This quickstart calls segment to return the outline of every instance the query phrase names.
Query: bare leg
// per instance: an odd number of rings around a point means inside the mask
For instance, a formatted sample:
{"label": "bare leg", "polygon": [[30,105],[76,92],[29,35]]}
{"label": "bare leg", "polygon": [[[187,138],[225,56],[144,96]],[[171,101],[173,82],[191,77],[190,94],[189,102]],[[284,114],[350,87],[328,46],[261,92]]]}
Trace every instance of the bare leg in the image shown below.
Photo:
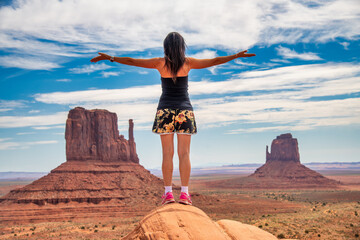
{"label": "bare leg", "polygon": [[191,169],[190,158],[190,149],[191,135],[185,134],[177,134],[178,146],[179,166],[181,182],[181,186],[188,186],[189,182]]}
{"label": "bare leg", "polygon": [[164,186],[171,186],[172,184],[173,164],[174,146],[173,137],[174,139],[174,134],[162,134],[164,135],[160,135],[162,144],[162,152],[163,156],[162,167],[163,178],[164,182]]}

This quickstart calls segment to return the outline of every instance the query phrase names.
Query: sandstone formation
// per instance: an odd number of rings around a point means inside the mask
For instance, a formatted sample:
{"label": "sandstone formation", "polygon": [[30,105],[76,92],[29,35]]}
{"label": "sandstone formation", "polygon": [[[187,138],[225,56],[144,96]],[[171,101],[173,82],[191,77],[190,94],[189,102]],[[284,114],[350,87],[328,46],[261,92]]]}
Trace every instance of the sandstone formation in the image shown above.
{"label": "sandstone formation", "polygon": [[272,141],[271,148],[271,153],[269,153],[268,148],[268,146],[266,146],[266,162],[275,161],[292,161],[301,163],[300,162],[300,158],[297,139],[293,138],[292,139],[292,134],[288,133],[286,134],[282,134]]}
{"label": "sandstone formation", "polygon": [[277,238],[271,234],[257,227],[231,220],[220,220],[216,222],[212,221],[202,210],[193,206],[184,205],[175,203],[162,206],[155,209],[144,217],[136,228],[123,239],[126,240],[151,240],[160,239],[164,240],[185,239],[203,239],[230,240],[234,239],[239,240],[273,240]]}
{"label": "sandstone formation", "polygon": [[66,153],[67,161],[71,161],[75,160],[79,161],[98,160],[96,161],[114,162],[114,161],[139,163],[139,159],[136,152],[136,147],[133,135],[133,120],[129,119],[129,140],[126,140],[123,135],[120,135],[117,127],[117,117],[115,113],[108,112],[107,110],[86,110],[78,106],[77,108],[70,110],[66,124],[65,136],[66,142]]}
{"label": "sandstone formation", "polygon": [[[139,164],[133,132],[133,121],[129,119],[129,140],[125,139],[123,135],[119,135],[116,114],[103,110],[88,110],[78,107],[69,111],[65,132],[67,161],[54,169],[47,175],[21,188],[12,190],[0,199],[0,222],[9,221],[19,221],[27,218],[32,221],[52,219],[56,216],[49,216],[48,211],[55,212],[60,215],[63,211],[67,216],[76,217],[78,211],[82,207],[76,208],[69,214],[68,209],[71,204],[96,204],[109,202],[112,206],[103,211],[108,214],[109,208],[114,210],[110,213],[114,215],[116,211],[121,212],[146,211],[158,205],[163,191],[163,183],[161,179],[153,175]],[[85,214],[90,214],[96,207],[80,210]],[[62,205],[62,211],[54,208],[48,205]],[[40,216],[34,215],[24,210],[30,208]],[[16,211],[4,210],[7,209],[16,209]],[[64,216],[59,216],[59,219],[64,219]]]}
{"label": "sandstone formation", "polygon": [[209,183],[209,186],[225,187],[232,188],[271,188],[287,189],[298,188],[336,188],[340,187],[341,183],[337,181],[327,178],[317,172],[312,170],[300,163],[300,157],[297,139],[292,137],[290,133],[282,134],[272,141],[270,154],[268,150],[268,146],[266,146],[266,163],[260,167],[252,174],[247,177],[238,178],[213,182]]}

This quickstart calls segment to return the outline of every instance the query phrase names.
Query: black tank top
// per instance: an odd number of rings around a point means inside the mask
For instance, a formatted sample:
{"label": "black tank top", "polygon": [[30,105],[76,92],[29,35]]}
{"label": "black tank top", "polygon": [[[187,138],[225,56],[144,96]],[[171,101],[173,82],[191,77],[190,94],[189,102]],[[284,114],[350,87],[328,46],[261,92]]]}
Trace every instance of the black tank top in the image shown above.
{"label": "black tank top", "polygon": [[188,92],[188,76],[184,76],[180,77],[177,77],[175,85],[172,79],[173,78],[165,78],[161,77],[162,85],[161,83],[162,89],[162,94],[159,100],[157,110],[167,108],[176,109],[189,110],[193,110],[193,108],[191,104]]}

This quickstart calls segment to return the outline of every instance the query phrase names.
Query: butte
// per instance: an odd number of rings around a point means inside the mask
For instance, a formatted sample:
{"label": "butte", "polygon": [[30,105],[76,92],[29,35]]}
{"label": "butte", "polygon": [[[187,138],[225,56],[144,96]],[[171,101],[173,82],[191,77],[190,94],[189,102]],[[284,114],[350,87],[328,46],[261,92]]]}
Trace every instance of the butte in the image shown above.
{"label": "butte", "polygon": [[66,161],[54,169],[47,175],[21,188],[12,190],[0,199],[0,222],[5,223],[55,221],[84,218],[99,217],[112,217],[140,215],[144,215],[159,204],[163,190],[163,184],[161,179],[153,175],[140,164],[136,149],[133,132],[133,120],[129,119],[129,140],[125,139],[123,135],[119,135],[116,114],[105,110],[87,110],[79,106],[69,111],[66,123],[65,137],[66,141]]}
{"label": "butte", "polygon": [[330,188],[332,189],[339,188],[342,184],[339,182],[325,177],[316,171],[312,170],[300,163],[300,157],[297,139],[292,137],[290,133],[282,134],[272,141],[270,154],[268,150],[268,146],[266,146],[266,163],[257,169],[256,169],[254,173],[246,177],[241,177],[224,180],[214,181],[208,183],[209,186],[223,187],[227,188],[262,189],[324,189]]}

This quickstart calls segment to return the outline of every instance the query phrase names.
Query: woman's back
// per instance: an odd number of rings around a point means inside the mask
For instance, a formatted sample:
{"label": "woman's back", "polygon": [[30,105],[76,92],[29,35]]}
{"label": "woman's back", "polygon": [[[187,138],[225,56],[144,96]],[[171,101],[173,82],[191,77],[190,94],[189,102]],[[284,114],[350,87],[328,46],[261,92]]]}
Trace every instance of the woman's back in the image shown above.
{"label": "woman's back", "polygon": [[[161,76],[161,77],[166,78],[171,78],[172,76],[171,72],[165,66],[165,58],[160,58],[159,61],[159,65],[158,63],[157,69],[159,72]],[[188,74],[191,68],[190,67],[189,63],[188,58],[185,59],[187,59],[183,65],[179,70],[177,74],[177,76],[181,77],[182,76],[188,76]]]}

